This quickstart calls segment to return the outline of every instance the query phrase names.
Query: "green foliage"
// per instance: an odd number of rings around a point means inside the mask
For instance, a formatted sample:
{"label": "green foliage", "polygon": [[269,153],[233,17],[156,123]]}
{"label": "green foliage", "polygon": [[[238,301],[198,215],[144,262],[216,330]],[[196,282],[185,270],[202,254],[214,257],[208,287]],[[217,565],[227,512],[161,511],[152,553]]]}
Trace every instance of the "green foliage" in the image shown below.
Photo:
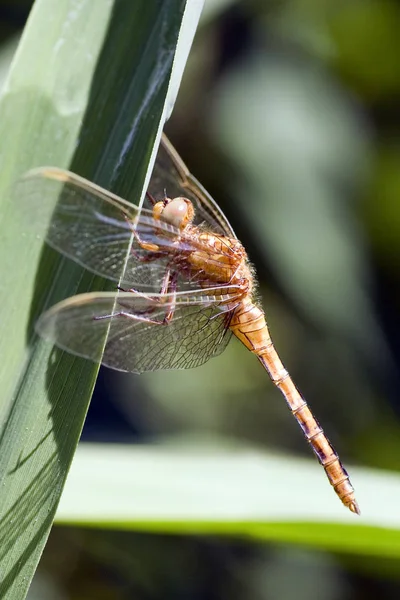
{"label": "green foliage", "polygon": [[2,175],[0,185],[2,246],[0,256],[2,318],[0,326],[1,383],[3,423],[0,450],[0,469],[2,485],[0,555],[0,597],[5,598],[23,598],[50,529],[64,483],[80,434],[97,373],[97,366],[56,351],[33,334],[33,323],[44,307],[79,291],[104,288],[104,283],[45,247],[35,231],[35,214],[30,220],[18,212],[18,199],[10,191],[13,181],[28,169],[45,163],[70,168],[120,193],[140,201],[153,147],[162,117],[184,5],[184,1],[172,0],[161,3],[149,0],[132,3],[128,0],[113,3],[108,0],[79,4],[66,0],[55,3],[50,0],[39,0],[34,7],[16,55],[0,101]]}

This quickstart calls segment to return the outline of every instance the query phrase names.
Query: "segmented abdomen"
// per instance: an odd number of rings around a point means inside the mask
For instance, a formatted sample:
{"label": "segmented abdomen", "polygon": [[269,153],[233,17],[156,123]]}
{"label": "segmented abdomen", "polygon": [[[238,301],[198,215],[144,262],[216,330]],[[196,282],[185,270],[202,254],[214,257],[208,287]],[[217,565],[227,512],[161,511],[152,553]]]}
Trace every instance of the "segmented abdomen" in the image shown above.
{"label": "segmented abdomen", "polygon": [[257,355],[261,363],[268,372],[273,383],[280,389],[286,400],[288,406],[310,444],[319,462],[324,468],[328,478],[336,493],[344,504],[353,512],[359,514],[359,509],[355,497],[354,490],[350,482],[349,477],[339,458],[307,404],[300,394],[282,363],[273,345],[263,311],[252,303],[247,297],[235,311],[230,322],[230,327],[233,332],[251,352]]}

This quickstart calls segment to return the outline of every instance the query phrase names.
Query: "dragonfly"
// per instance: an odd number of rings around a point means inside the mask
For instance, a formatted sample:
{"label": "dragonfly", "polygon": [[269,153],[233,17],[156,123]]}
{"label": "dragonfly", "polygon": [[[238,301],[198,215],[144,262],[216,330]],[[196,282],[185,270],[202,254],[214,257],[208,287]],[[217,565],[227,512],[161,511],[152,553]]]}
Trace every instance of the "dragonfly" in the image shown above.
{"label": "dragonfly", "polygon": [[[35,326],[39,334],[62,349],[117,370],[138,373],[163,369],[195,368],[223,352],[233,334],[255,355],[285,399],[288,406],[341,502],[354,513],[360,514],[353,487],[337,453],[286,370],[273,344],[263,310],[255,297],[256,279],[246,252],[219,206],[189,171],[167,137],[163,134],[146,199],[147,207],[138,207],[74,173],[54,167],[43,167],[28,172],[21,180],[18,192],[26,212],[43,210],[49,198],[59,197],[50,224],[46,226],[45,239],[50,246],[90,271],[116,283],[115,292],[93,292],[76,295],[60,302],[43,313]],[[160,200],[160,190],[165,190]]]}

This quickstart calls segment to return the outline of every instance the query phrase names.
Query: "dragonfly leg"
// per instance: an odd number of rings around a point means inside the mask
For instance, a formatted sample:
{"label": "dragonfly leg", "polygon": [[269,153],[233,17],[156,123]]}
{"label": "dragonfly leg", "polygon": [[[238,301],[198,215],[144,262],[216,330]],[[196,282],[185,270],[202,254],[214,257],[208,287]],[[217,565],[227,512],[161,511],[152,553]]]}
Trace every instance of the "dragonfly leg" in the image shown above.
{"label": "dragonfly leg", "polygon": [[151,319],[143,316],[137,315],[123,311],[120,311],[115,313],[107,315],[98,316],[94,316],[92,320],[102,320],[120,317],[124,317],[135,321],[139,321],[151,324],[158,325],[164,325],[168,324],[167,317],[162,320]]}
{"label": "dragonfly leg", "polygon": [[160,292],[160,297],[156,298],[160,305],[166,300],[162,299],[168,294],[173,294],[173,301],[168,311],[165,315],[162,321],[151,320],[147,321],[156,324],[168,324],[172,320],[175,310],[176,287],[177,285],[177,272],[172,272],[168,268],[163,279],[162,286]]}
{"label": "dragonfly leg", "polygon": [[[133,288],[128,289],[117,286],[117,290],[124,292],[130,292],[142,297],[148,299],[152,301],[163,302],[163,299],[139,291]],[[170,283],[176,274],[173,274],[171,278],[171,273],[170,269],[167,269],[165,274],[163,278],[162,285],[159,294],[164,297],[168,291]]]}
{"label": "dragonfly leg", "polygon": [[140,237],[131,220],[127,217],[125,217],[126,220],[130,228],[132,233],[137,241],[139,245],[142,249],[147,250],[151,252],[155,252],[159,251],[159,247],[157,244],[153,244],[148,242],[144,242]]}
{"label": "dragonfly leg", "polygon": [[[151,262],[160,258],[166,255],[166,253],[164,252],[156,252],[152,250],[150,250],[151,254],[145,256],[141,256],[132,248],[131,247],[131,252],[134,257],[140,262],[145,263]],[[140,246],[144,249],[147,249],[142,246]]]}
{"label": "dragonfly leg", "polygon": [[151,195],[149,191],[147,191],[146,194],[147,197],[150,201],[153,207],[155,205],[157,201],[156,200],[152,194]]}
{"label": "dragonfly leg", "polygon": [[135,321],[139,321],[150,324],[159,325],[168,325],[172,319],[175,309],[175,305],[169,310],[166,314],[162,320],[152,319],[146,316],[142,316],[135,314],[129,313],[122,310],[113,314],[98,316],[93,317],[94,320],[102,320],[114,318],[119,317],[124,317]]}
{"label": "dragonfly leg", "polygon": [[[164,278],[163,285],[161,292],[162,295],[168,292],[168,291],[173,294],[173,302],[169,310],[166,314],[163,321],[167,324],[172,320],[175,310],[176,293],[177,281],[177,272],[173,272],[171,276],[169,268],[165,276],[169,276],[168,277],[168,281],[166,281],[166,277]],[[164,288],[165,284],[166,284],[166,288]],[[163,288],[166,289],[163,292]]]}
{"label": "dragonfly leg", "polygon": [[[133,289],[125,290],[119,287],[118,288],[120,291],[129,292],[152,302],[156,302],[161,305],[165,302],[164,298],[168,293],[173,295],[173,300],[168,311],[162,320],[158,320],[131,314],[124,311],[123,310],[112,315],[107,315],[100,317],[95,317],[96,320],[106,318],[121,316],[129,317],[135,320],[139,320],[153,324],[167,324],[172,320],[175,310],[175,302],[177,279],[177,272],[172,272],[167,268],[162,284],[159,297],[155,297],[138,291]],[[147,311],[147,315],[156,310],[156,306]],[[124,303],[120,301],[120,305],[124,307]]]}

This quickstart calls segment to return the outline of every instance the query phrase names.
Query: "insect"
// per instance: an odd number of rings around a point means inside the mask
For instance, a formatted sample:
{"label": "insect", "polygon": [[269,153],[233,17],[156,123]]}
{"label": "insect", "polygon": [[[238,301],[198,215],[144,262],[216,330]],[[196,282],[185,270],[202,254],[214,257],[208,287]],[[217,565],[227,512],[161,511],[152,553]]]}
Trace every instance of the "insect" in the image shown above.
{"label": "insect", "polygon": [[[150,208],[141,209],[71,172],[51,167],[45,167],[31,171],[23,178],[19,191],[35,208],[42,206],[50,196],[58,195],[58,201],[46,233],[46,240],[49,245],[94,273],[117,282],[118,292],[94,292],[78,295],[58,303],[42,315],[37,324],[38,332],[61,348],[118,370],[135,372],[196,367],[222,352],[233,334],[256,356],[282,394],[342,503],[355,513],[360,514],[350,480],[335,451],[284,367],[273,345],[263,311],[254,298],[254,275],[245,251],[220,208],[191,174],[167,138],[163,136],[147,197]],[[170,193],[157,202],[153,195],[165,188]]]}

